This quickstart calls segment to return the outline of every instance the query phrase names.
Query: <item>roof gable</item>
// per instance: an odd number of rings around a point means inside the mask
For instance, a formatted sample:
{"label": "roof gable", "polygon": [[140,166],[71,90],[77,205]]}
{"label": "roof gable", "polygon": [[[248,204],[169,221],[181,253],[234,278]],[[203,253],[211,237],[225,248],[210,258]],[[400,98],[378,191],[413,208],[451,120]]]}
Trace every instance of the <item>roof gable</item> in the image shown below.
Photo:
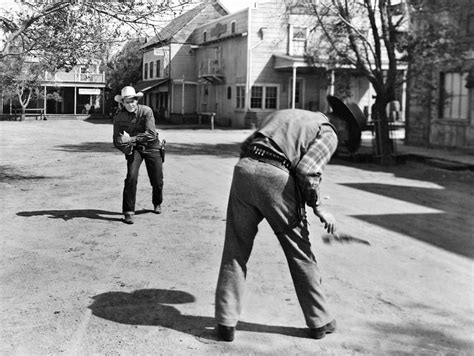
{"label": "roof gable", "polygon": [[[174,19],[147,43],[143,45],[142,49],[151,48],[158,44],[162,44],[171,42],[182,32],[186,29],[188,30],[189,34],[197,27],[210,20],[214,19],[215,15],[211,18],[205,14],[211,12],[221,17],[229,14],[228,10],[217,0],[204,0],[195,7]],[[188,28],[188,24],[194,22],[193,28]],[[200,17],[202,17],[202,21],[195,21]]]}

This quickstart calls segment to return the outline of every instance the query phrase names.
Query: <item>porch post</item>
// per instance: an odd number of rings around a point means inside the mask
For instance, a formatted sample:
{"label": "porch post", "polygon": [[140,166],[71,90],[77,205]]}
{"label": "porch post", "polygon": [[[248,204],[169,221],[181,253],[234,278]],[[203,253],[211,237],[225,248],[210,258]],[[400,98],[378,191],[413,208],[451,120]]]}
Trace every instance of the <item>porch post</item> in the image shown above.
{"label": "porch post", "polygon": [[74,86],[74,108],[73,112],[75,116],[76,115],[77,99],[77,88],[78,87]]}
{"label": "porch post", "polygon": [[184,107],[185,99],[184,101],[185,87],[185,77],[183,73],[182,84],[182,93],[181,110],[181,114],[184,115]]}
{"label": "porch post", "polygon": [[406,92],[407,94],[407,71],[405,70],[403,70],[403,77],[402,92],[401,105],[400,116],[401,114],[400,120],[404,122],[405,122],[406,112],[407,112],[406,107],[407,97]]}
{"label": "porch post", "polygon": [[47,111],[46,113],[47,107],[47,87],[45,84],[44,89],[44,112],[46,115]]}
{"label": "porch post", "polygon": [[335,72],[336,71],[332,70],[330,72],[330,77],[329,94],[332,96],[334,96],[335,90]]}
{"label": "porch post", "polygon": [[293,63],[293,67],[292,86],[292,96],[291,100],[292,100],[291,108],[294,109],[295,109],[295,102],[296,80],[296,67]]}

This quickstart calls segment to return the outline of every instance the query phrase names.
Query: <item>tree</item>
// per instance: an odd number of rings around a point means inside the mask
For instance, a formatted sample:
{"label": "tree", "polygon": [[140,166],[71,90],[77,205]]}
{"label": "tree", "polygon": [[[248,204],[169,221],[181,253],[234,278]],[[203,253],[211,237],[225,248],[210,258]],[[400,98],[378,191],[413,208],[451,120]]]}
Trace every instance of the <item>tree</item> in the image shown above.
{"label": "tree", "polygon": [[[111,93],[119,92],[122,87],[135,83],[141,79],[142,67],[142,58],[140,48],[143,45],[144,41],[138,39],[130,41],[107,62],[106,78],[107,86]],[[111,95],[106,102],[106,106],[111,108],[116,104]]]}
{"label": "tree", "polygon": [[[375,116],[376,148],[380,163],[385,164],[393,162],[393,148],[389,133],[389,122],[386,110],[387,103],[395,99],[397,90],[405,79],[400,74],[401,65],[406,67],[409,60],[425,61],[435,58],[440,61],[448,61],[452,58],[462,58],[462,52],[449,40],[457,33],[456,24],[442,22],[433,17],[433,25],[414,35],[410,30],[413,26],[414,14],[417,14],[425,1],[421,0],[325,0],[313,1],[287,0],[287,7],[290,11],[308,14],[314,18],[312,30],[314,41],[308,55],[315,62],[321,59],[322,54],[327,55],[326,61],[332,69],[350,66],[368,79],[376,92],[375,103],[371,112]],[[457,6],[450,2],[453,9]]]}
{"label": "tree", "polygon": [[127,39],[143,36],[151,30],[157,33],[163,20],[169,20],[178,14],[188,5],[192,4],[194,0],[169,0],[107,1],[85,0],[43,2],[22,0],[17,11],[12,11],[0,15],[0,31],[2,42],[0,48],[0,58],[11,55],[23,55],[46,50],[50,51],[56,49],[73,60],[77,59],[74,51],[80,51],[79,45],[83,47],[81,51],[87,51],[97,54],[104,49],[100,46],[123,43]]}
{"label": "tree", "polygon": [[42,97],[42,93],[39,89],[42,75],[43,73],[41,64],[30,60],[26,64],[22,58],[11,57],[6,60],[0,62],[0,81],[3,94],[5,99],[13,99],[13,101],[18,102],[21,108],[20,122],[25,119],[25,110],[32,99],[38,99]]}
{"label": "tree", "polygon": [[[36,75],[46,70],[53,71],[60,69],[70,70],[79,63],[84,64],[95,59],[101,59],[107,62],[109,53],[119,48],[131,38],[137,38],[151,31],[158,32],[162,21],[180,13],[186,5],[193,3],[193,0],[166,0],[158,1],[150,0],[128,1],[107,1],[85,0],[43,2],[22,0],[18,5],[18,10],[0,14],[0,64],[5,68],[14,68],[11,74],[20,74],[35,67],[35,73],[31,72],[28,80],[22,75],[15,79],[10,76],[1,76],[0,88],[4,96],[8,96],[8,90],[16,90],[23,87],[23,95],[38,93],[42,81]],[[33,67],[27,64],[31,58],[36,63]],[[28,102],[20,100],[21,105]],[[11,85],[14,81],[18,85]],[[17,66],[26,66],[22,69]]]}

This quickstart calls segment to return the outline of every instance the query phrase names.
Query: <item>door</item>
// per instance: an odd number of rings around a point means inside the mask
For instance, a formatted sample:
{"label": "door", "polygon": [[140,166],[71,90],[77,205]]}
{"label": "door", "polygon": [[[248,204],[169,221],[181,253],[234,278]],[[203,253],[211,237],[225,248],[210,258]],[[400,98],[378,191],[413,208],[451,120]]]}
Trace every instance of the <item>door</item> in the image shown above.
{"label": "door", "polygon": [[[295,108],[300,109],[304,109],[304,80],[300,78],[296,78],[295,95]],[[292,109],[293,91],[293,81],[291,77],[289,80],[289,85],[290,91],[289,89],[288,107]]]}

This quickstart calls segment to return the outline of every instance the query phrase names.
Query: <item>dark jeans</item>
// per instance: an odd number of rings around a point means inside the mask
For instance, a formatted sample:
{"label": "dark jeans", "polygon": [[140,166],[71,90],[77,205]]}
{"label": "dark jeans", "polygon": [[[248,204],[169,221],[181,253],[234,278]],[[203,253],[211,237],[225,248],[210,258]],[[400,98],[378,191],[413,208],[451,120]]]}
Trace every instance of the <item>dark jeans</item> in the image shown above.
{"label": "dark jeans", "polygon": [[152,198],[152,202],[154,205],[158,205],[162,203],[163,197],[162,193],[163,189],[163,182],[162,159],[158,149],[147,149],[149,150],[142,151],[134,150],[133,154],[126,156],[127,162],[127,175],[124,184],[122,209],[123,213],[135,211],[136,194],[139,169],[144,159],[145,163],[151,186],[153,187]]}

